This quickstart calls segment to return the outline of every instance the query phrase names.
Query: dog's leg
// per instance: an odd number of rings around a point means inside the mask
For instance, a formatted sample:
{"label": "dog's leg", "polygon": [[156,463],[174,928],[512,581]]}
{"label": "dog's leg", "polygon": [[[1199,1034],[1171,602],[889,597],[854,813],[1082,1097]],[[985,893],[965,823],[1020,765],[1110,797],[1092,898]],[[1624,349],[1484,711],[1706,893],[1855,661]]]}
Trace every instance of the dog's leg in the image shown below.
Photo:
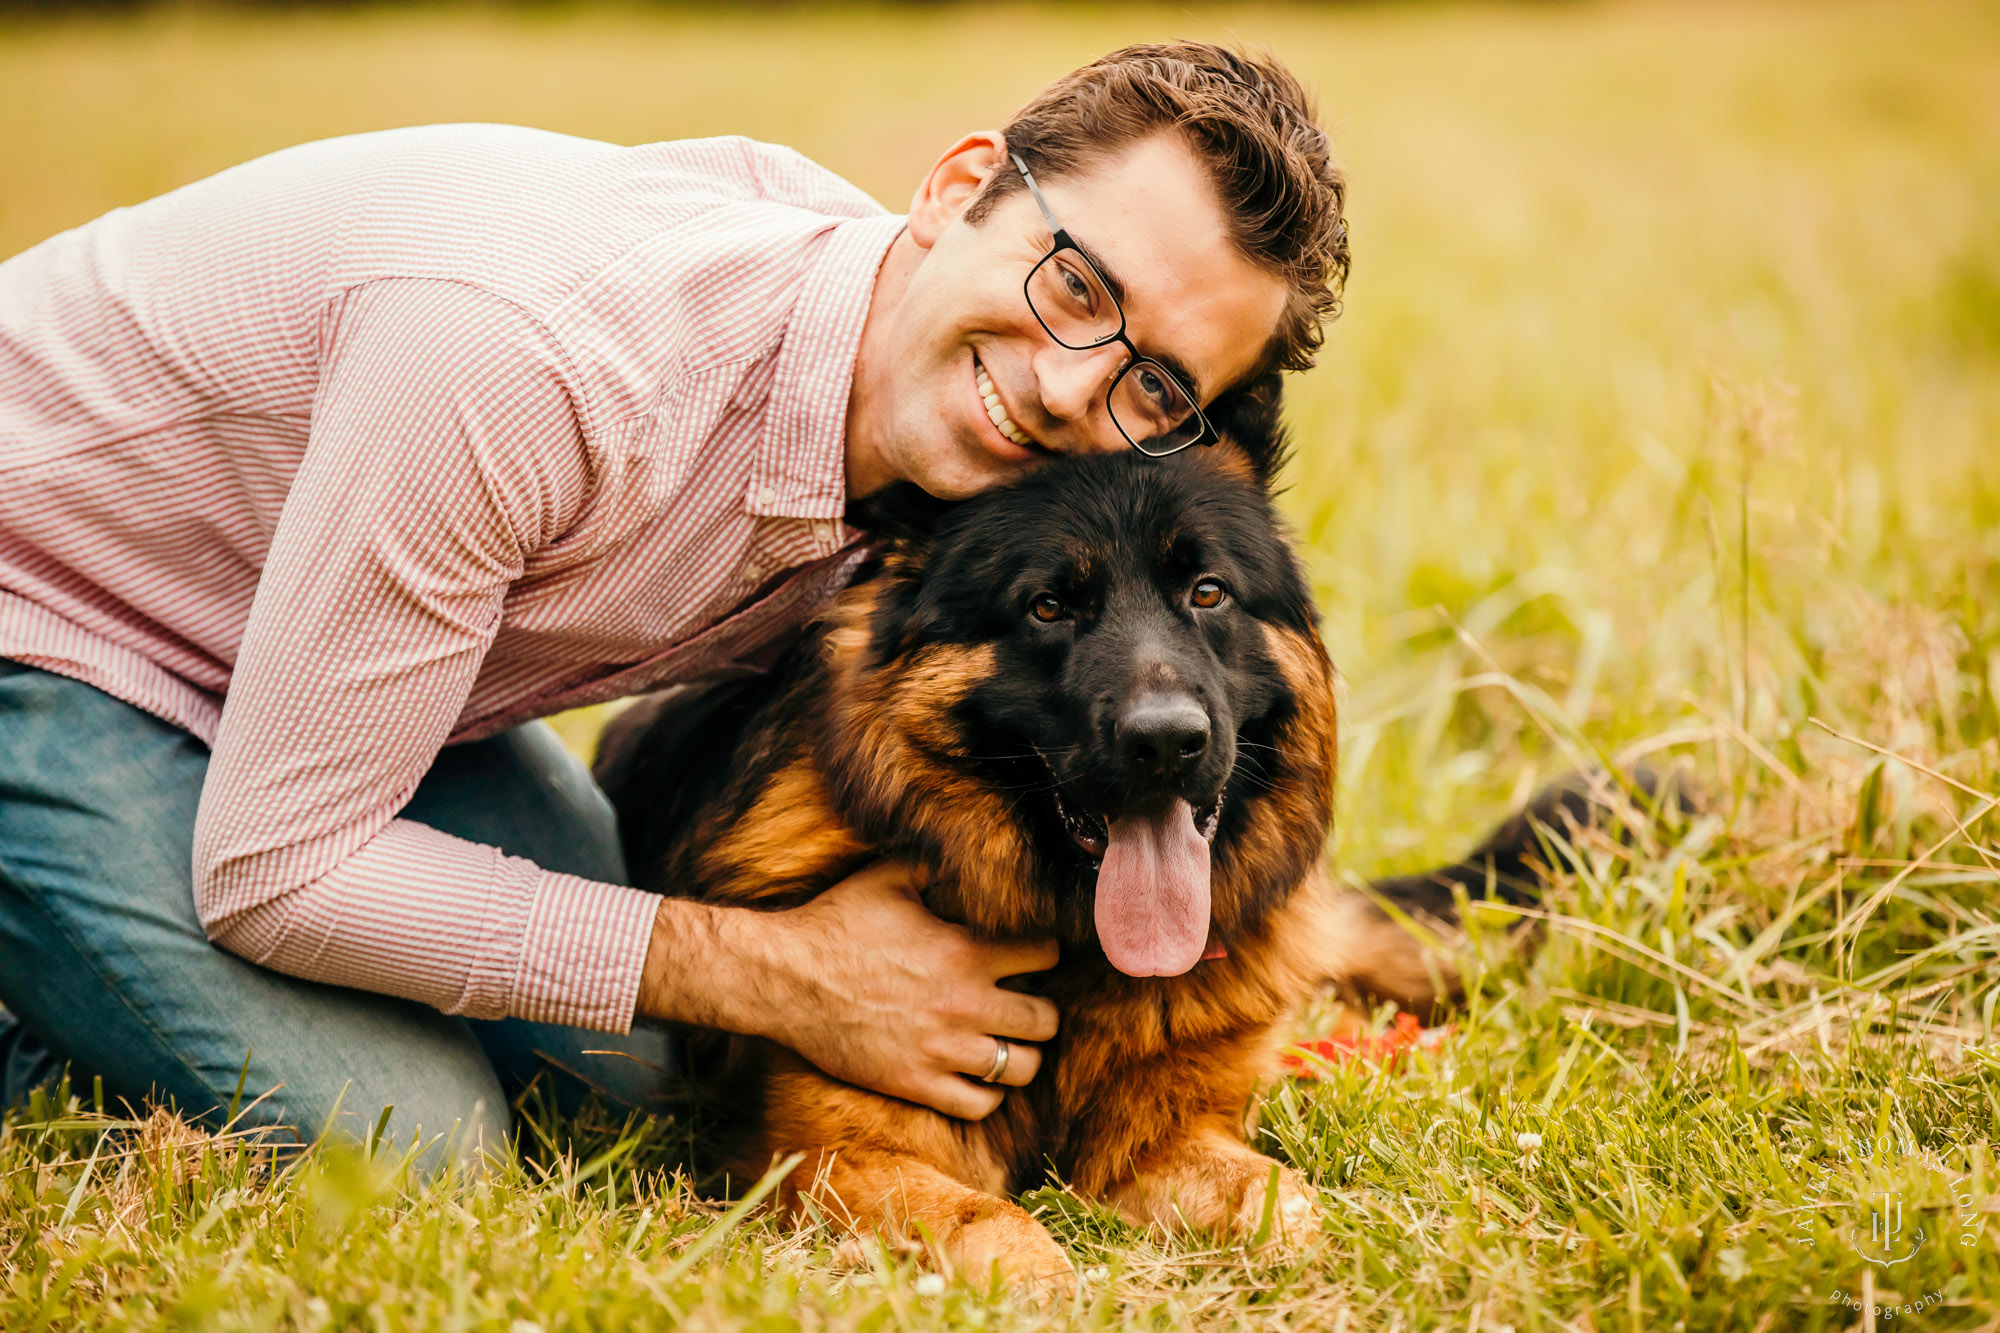
{"label": "dog's leg", "polygon": [[807,1207],[860,1237],[878,1236],[893,1245],[920,1244],[940,1266],[983,1284],[997,1271],[1005,1284],[1044,1297],[1066,1296],[1076,1289],[1075,1268],[1052,1236],[1023,1209],[1003,1196],[1011,1186],[1004,1155],[994,1145],[1026,1130],[1026,1107],[1011,1100],[986,1121],[970,1124],[831,1080],[790,1052],[773,1051],[760,1135],[738,1162],[746,1169],[798,1150],[807,1155],[786,1182],[781,1201],[797,1214]]}
{"label": "dog's leg", "polygon": [[819,1213],[861,1237],[873,1235],[895,1246],[920,1245],[937,1267],[961,1274],[973,1284],[984,1284],[996,1273],[1008,1287],[1039,1297],[1067,1297],[1077,1288],[1074,1265],[1046,1229],[1016,1203],[967,1185],[915,1157],[868,1148],[853,1148],[802,1163],[799,1172],[812,1171],[796,1193],[798,1204],[809,1202]]}
{"label": "dog's leg", "polygon": [[[1295,1245],[1318,1230],[1318,1212],[1313,1190],[1298,1173],[1249,1148],[1226,1122],[1215,1118],[1195,1123],[1186,1134],[1159,1148],[1127,1178],[1106,1192],[1106,1200],[1132,1221],[1173,1231],[1207,1230],[1242,1240],[1254,1238],[1263,1226],[1268,1207],[1271,1220],[1269,1242]],[[1276,1200],[1269,1201],[1275,1171]]]}

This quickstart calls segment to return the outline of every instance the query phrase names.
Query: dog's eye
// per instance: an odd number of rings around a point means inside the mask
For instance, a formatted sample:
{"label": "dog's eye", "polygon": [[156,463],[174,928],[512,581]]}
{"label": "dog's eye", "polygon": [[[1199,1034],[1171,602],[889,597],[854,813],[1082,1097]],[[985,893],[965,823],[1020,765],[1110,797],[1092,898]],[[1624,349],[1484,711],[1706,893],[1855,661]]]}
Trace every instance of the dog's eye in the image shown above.
{"label": "dog's eye", "polygon": [[1038,595],[1031,601],[1029,609],[1031,614],[1035,619],[1044,623],[1052,623],[1062,618],[1066,609],[1063,602],[1052,593],[1043,593]]}
{"label": "dog's eye", "polygon": [[1195,583],[1191,591],[1190,600],[1195,607],[1203,609],[1212,609],[1222,604],[1227,597],[1227,591],[1221,582],[1213,578],[1203,578]]}

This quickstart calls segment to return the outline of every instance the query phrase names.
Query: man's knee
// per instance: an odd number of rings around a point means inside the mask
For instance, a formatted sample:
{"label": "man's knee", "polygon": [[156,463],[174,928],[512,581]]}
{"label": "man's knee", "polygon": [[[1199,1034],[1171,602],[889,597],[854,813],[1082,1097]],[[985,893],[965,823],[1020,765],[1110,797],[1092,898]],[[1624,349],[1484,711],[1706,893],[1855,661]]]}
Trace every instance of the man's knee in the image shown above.
{"label": "man's knee", "polygon": [[[452,1168],[480,1167],[512,1157],[512,1117],[503,1096],[489,1077],[484,1082],[465,1080],[399,1092],[405,1101],[372,1107],[365,1099],[357,1099],[351,1110],[343,1100],[306,1140],[342,1145],[368,1144],[395,1157],[410,1156],[419,1174],[427,1179]],[[306,1127],[286,1125],[276,1131],[282,1134],[303,1132]]]}
{"label": "man's knee", "polygon": [[322,1050],[252,1049],[240,1058],[235,1076],[224,1085],[213,1066],[202,1069],[204,1088],[175,1094],[170,1100],[206,1128],[255,1132],[277,1144],[372,1144],[392,1153],[412,1155],[425,1176],[490,1155],[498,1158],[510,1152],[512,1123],[505,1091],[464,1021],[433,1014],[409,1003],[347,992],[338,1008],[359,1011],[326,1015],[332,1035]]}

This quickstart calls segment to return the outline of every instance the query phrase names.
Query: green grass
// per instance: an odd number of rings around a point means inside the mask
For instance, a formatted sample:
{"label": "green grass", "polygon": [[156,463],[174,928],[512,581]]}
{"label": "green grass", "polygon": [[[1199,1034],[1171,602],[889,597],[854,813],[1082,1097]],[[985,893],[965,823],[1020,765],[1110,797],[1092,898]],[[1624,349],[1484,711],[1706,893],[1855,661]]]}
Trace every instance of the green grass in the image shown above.
{"label": "green grass", "polygon": [[[513,119],[624,141],[737,130],[793,143],[893,202],[958,129],[993,123],[1042,80],[1119,41],[1180,32],[1271,44],[1316,83],[1352,174],[1356,269],[1347,314],[1293,400],[1300,449],[1286,499],[1348,681],[1338,862],[1345,873],[1410,868],[1457,850],[1536,782],[1584,758],[1639,752],[1687,766],[1711,796],[1708,816],[1632,851],[1592,844],[1552,895],[1532,954],[1483,917],[1466,951],[1478,993],[1441,1051],[1273,1090],[1260,1132],[1323,1189],[1325,1229],[1301,1252],[1255,1255],[1147,1236],[1053,1190],[1033,1199],[1090,1273],[1079,1305],[1053,1314],[957,1284],[937,1293],[900,1259],[838,1263],[832,1235],[724,1215],[677,1176],[689,1126],[527,1116],[540,1132],[518,1170],[459,1188],[417,1188],[386,1146],[370,1157],[325,1149],[276,1169],[247,1146],[98,1119],[87,1095],[15,1116],[0,1137],[0,1328],[627,1328],[1024,1328],[1048,1323],[1502,1329],[1845,1328],[1871,1322],[1831,1296],[1942,1303],[1879,1326],[2000,1327],[1996,894],[2000,867],[2000,403],[2000,10],[1977,3],[1166,10],[1002,6],[778,11],[361,10],[279,17],[193,11],[0,27],[0,253],[270,147],[341,131],[435,119]],[[1863,1264],[1872,1196],[1892,1188],[1927,1240],[1906,1265]]]}

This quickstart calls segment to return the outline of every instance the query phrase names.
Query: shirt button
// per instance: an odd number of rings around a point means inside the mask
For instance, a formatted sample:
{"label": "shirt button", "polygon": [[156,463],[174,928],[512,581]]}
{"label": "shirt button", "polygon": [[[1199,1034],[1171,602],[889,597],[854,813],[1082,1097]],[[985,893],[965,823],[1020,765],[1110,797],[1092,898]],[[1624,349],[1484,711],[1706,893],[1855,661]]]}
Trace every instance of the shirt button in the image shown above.
{"label": "shirt button", "polygon": [[763,567],[755,563],[751,563],[743,568],[741,575],[742,580],[745,584],[754,585],[762,581],[764,573]]}
{"label": "shirt button", "polygon": [[761,486],[756,495],[758,506],[767,508],[775,504],[777,497],[775,490],[769,485]]}
{"label": "shirt button", "polygon": [[817,521],[812,524],[812,531],[814,536],[822,545],[832,546],[836,540],[836,529],[833,523],[826,521]]}

